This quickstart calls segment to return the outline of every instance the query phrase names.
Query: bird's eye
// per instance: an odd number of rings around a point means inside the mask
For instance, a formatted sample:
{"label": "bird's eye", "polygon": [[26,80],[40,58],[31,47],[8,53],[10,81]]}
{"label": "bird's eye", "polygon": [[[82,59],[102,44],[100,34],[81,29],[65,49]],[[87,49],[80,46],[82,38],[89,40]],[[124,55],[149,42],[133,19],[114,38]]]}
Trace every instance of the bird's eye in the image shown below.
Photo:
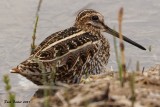
{"label": "bird's eye", "polygon": [[94,21],[100,20],[99,19],[99,17],[97,16],[93,16],[90,18]]}

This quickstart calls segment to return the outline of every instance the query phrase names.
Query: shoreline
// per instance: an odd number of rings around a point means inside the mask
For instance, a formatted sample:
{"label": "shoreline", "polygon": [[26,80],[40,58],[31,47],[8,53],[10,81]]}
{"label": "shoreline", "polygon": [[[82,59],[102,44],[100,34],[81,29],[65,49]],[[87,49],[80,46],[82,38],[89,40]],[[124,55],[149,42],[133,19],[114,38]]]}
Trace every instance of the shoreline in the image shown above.
{"label": "shoreline", "polygon": [[[117,72],[114,72],[104,73],[96,75],[92,75],[88,78],[84,80],[79,84],[66,85],[59,89],[54,89],[54,93],[50,96],[43,97],[39,98],[38,93],[32,98],[28,106],[29,107],[42,107],[45,103],[45,99],[47,98],[49,102],[47,103],[51,106],[56,107],[84,107],[82,106],[89,107],[104,107],[108,106],[117,107],[159,107],[160,105],[159,101],[160,99],[160,65],[156,65],[145,71],[143,72],[138,72],[138,71],[134,73],[134,89],[131,88],[130,83],[131,76],[132,72],[127,72],[127,79],[125,83],[124,82],[124,87],[121,87]],[[39,92],[39,94],[42,93],[43,92]]]}

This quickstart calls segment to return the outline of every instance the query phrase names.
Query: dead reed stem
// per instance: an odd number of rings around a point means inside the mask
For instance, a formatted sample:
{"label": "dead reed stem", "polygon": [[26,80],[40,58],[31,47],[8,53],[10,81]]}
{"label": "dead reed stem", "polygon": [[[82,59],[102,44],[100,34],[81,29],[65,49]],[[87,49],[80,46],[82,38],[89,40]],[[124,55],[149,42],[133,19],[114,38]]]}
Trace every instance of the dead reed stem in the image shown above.
{"label": "dead reed stem", "polygon": [[120,8],[119,13],[118,19],[119,25],[119,32],[120,42],[120,46],[121,58],[122,66],[123,78],[123,82],[126,78],[126,65],[125,62],[126,64],[125,59],[125,55],[124,50],[125,50],[123,41],[122,30],[122,26],[123,12],[123,8]]}

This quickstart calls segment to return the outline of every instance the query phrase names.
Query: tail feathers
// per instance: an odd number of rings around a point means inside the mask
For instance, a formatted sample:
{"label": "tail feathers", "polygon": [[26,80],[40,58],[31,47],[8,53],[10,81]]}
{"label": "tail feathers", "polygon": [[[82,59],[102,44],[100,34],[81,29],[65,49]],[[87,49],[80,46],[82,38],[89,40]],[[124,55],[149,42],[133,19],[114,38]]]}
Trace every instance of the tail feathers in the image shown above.
{"label": "tail feathers", "polygon": [[17,68],[14,68],[9,71],[12,73],[19,73],[21,71]]}

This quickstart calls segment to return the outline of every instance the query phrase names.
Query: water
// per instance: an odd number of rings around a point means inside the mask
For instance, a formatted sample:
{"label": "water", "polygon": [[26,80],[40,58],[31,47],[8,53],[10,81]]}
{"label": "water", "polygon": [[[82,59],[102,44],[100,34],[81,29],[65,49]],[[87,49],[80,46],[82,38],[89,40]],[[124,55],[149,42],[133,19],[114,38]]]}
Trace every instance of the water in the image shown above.
{"label": "water", "polygon": [[[118,23],[117,21],[118,11],[120,7],[124,8],[123,33],[123,34],[144,46],[147,48],[151,45],[152,47],[152,52],[147,51],[143,51],[125,42],[125,52],[126,56],[127,64],[130,63],[129,70],[135,70],[136,62],[140,60],[141,69],[143,67],[148,68],[153,65],[158,64],[160,61],[159,53],[160,54],[159,48],[160,44],[160,8],[160,1],[158,0],[123,0],[76,0],[73,1],[69,0],[58,1],[56,0],[44,0],[40,12],[40,20],[38,26],[36,43],[38,44],[45,38],[54,32],[67,28],[73,25],[76,15],[79,10],[86,8],[91,8],[96,10],[100,12],[104,15],[106,24],[112,28],[118,29]],[[12,67],[14,67],[28,57],[30,52],[31,37],[32,35],[35,18],[35,14],[38,3],[38,0],[1,0],[0,3],[0,61],[0,80],[1,82],[3,74],[9,74],[13,90],[17,95],[17,99],[29,99],[33,94],[36,89],[36,85],[27,80],[23,77],[19,75],[10,74],[9,71]],[[108,66],[109,69],[111,65],[115,69],[117,68],[113,45],[113,38],[111,35],[103,33],[109,39],[111,46],[111,55]],[[4,89],[4,83],[0,82],[0,106],[5,106],[4,101],[5,92]],[[22,105],[18,104],[19,107]]]}

